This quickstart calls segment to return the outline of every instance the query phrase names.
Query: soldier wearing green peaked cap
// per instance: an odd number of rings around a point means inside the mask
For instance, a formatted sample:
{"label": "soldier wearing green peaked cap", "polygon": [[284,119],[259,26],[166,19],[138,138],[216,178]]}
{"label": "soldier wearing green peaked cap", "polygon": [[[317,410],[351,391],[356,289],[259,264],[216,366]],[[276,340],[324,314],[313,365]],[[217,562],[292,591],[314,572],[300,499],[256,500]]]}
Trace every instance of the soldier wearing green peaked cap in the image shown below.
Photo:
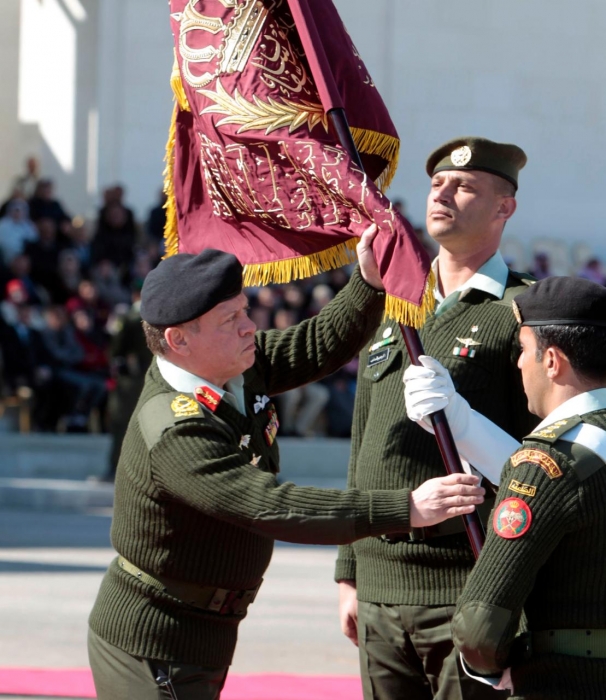
{"label": "soldier wearing green peaked cap", "polygon": [[518,173],[525,165],[527,161],[526,155],[522,149],[515,145],[495,142],[485,138],[477,137],[460,137],[451,140],[434,150],[427,160],[426,169],[427,173],[431,177],[438,172],[446,170],[473,170],[487,172],[505,179],[518,189]]}

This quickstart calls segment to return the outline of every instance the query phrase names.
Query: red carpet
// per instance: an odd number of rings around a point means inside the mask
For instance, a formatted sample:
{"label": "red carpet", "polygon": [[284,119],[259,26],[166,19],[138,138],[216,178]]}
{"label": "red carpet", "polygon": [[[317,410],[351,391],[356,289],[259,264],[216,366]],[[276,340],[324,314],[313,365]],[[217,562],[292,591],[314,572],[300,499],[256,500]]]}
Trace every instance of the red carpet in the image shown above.
{"label": "red carpet", "polygon": [[[361,700],[362,696],[359,678],[352,677],[334,677],[279,675],[229,675],[220,700]],[[90,669],[42,669],[20,668],[16,669],[2,668],[0,672],[0,695],[42,696],[49,697],[96,698]]]}

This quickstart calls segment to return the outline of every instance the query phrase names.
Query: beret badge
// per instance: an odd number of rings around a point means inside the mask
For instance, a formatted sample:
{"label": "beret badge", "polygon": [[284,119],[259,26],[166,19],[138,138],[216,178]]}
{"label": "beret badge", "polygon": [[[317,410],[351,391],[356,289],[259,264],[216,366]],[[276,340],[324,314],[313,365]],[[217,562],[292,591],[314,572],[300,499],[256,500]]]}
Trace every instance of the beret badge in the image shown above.
{"label": "beret badge", "polygon": [[453,164],[458,167],[462,167],[466,165],[470,162],[472,155],[471,149],[466,145],[452,151],[451,156],[451,160]]}

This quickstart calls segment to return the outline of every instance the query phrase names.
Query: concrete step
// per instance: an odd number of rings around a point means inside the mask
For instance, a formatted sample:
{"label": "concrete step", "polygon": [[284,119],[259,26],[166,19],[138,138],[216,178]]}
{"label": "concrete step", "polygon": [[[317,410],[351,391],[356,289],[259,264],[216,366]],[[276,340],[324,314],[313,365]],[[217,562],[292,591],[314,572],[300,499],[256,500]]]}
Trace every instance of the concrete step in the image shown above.
{"label": "concrete step", "polygon": [[31,510],[43,512],[60,511],[87,512],[94,510],[113,508],[114,485],[110,483],[56,479],[36,479],[0,478],[0,508],[7,509]]}
{"label": "concrete step", "polygon": [[101,478],[108,472],[111,437],[105,434],[43,434],[37,433],[25,434],[5,433],[0,435],[0,478],[39,478],[84,480],[92,476]]}
{"label": "concrete step", "polygon": [[[63,511],[84,512],[112,507],[114,488],[112,483],[104,483],[101,479],[107,472],[110,438],[106,435],[26,435],[4,434],[0,436],[0,507],[48,511]],[[290,481],[302,486],[345,489],[347,465],[349,453],[349,440],[317,438],[284,438],[280,440],[281,462],[280,482]]]}

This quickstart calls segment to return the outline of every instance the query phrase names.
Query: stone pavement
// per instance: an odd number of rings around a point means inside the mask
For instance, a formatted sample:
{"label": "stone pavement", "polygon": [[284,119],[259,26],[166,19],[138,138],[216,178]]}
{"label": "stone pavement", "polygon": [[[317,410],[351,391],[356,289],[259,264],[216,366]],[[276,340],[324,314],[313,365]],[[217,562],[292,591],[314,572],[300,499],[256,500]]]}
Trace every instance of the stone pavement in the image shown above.
{"label": "stone pavement", "polygon": [[[87,618],[105,569],[114,554],[109,544],[110,509],[90,509],[83,513],[47,512],[20,510],[3,510],[0,514],[0,656],[2,667],[70,668],[87,666],[86,643]],[[240,641],[232,669],[234,673],[273,673],[357,675],[357,650],[340,634],[337,611],[337,587],[331,579],[336,551],[335,547],[307,547],[279,544],[259,595],[247,618],[240,627]]]}

